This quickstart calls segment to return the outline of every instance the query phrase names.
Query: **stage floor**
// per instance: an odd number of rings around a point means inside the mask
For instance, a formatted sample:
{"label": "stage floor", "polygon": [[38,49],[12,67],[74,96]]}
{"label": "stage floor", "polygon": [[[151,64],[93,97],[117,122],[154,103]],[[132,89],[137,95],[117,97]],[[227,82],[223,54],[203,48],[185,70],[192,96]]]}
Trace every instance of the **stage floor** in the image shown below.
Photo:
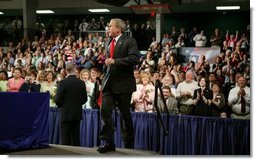
{"label": "stage floor", "polygon": [[20,155],[28,155],[26,156],[33,155],[31,156],[40,155],[38,156],[47,155],[45,156],[50,155],[75,155],[94,156],[103,156],[107,155],[114,156],[122,156],[126,155],[135,156],[149,156],[156,155],[154,156],[160,155],[157,153],[152,151],[138,150],[129,149],[121,148],[116,148],[116,151],[114,152],[110,152],[102,154],[98,153],[96,147],[92,148],[84,147],[79,147],[60,145],[50,144],[48,148],[39,149],[35,149],[20,151],[6,152],[2,153],[0,152],[1,155],[7,155],[10,157],[14,157]]}

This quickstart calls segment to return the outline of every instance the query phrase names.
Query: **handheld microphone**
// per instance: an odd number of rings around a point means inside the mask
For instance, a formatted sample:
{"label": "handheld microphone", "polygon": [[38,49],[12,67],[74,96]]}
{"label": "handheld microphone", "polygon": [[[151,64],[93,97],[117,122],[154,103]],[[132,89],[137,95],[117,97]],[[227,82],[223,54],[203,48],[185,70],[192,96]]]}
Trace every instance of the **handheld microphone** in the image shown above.
{"label": "handheld microphone", "polygon": [[97,81],[100,86],[101,84],[101,80],[98,76],[96,79],[96,81]]}

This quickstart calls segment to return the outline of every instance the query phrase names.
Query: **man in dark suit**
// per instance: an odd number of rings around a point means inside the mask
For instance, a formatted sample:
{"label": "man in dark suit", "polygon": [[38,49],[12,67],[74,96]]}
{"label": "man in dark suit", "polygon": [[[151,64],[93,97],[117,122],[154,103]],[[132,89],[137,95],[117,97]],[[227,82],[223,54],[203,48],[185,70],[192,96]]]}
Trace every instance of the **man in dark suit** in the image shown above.
{"label": "man in dark suit", "polygon": [[82,80],[78,79],[75,75],[75,67],[73,64],[69,63],[66,67],[67,77],[58,83],[57,92],[55,97],[58,108],[61,108],[61,137],[62,143],[63,145],[67,145],[80,146],[80,121],[82,118],[82,106],[87,100],[87,94],[85,84]]}
{"label": "man in dark suit", "polygon": [[110,22],[108,31],[110,39],[106,44],[106,57],[105,64],[106,68],[102,82],[101,89],[103,95],[102,100],[101,112],[101,116],[103,123],[102,131],[100,135],[101,139],[106,141],[105,145],[98,148],[98,152],[103,153],[111,151],[115,151],[114,136],[114,128],[112,122],[111,116],[112,112],[115,102],[116,102],[120,112],[120,116],[122,121],[122,135],[125,147],[126,148],[134,148],[134,138],[132,117],[130,112],[131,106],[130,102],[132,93],[136,90],[136,84],[135,79],[133,73],[135,65],[139,64],[139,53],[137,45],[135,39],[126,37],[122,34],[125,30],[125,22],[120,19],[112,19]]}

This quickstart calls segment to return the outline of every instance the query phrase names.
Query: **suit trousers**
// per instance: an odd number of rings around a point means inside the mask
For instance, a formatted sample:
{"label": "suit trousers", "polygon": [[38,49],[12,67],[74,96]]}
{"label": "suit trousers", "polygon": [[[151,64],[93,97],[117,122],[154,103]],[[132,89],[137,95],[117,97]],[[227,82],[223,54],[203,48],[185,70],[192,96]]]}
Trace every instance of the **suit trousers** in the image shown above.
{"label": "suit trousers", "polygon": [[132,93],[127,93],[115,94],[111,91],[109,87],[108,87],[104,90],[103,95],[101,110],[101,116],[103,124],[100,136],[101,138],[102,139],[108,141],[106,142],[114,143],[114,127],[112,121],[112,112],[114,108],[113,108],[117,102],[117,107],[119,108],[121,121],[121,126],[122,136],[125,146],[134,144],[134,133],[132,117],[130,112],[131,106],[130,102],[131,100]]}
{"label": "suit trousers", "polygon": [[76,146],[80,146],[80,121],[70,121],[66,122],[62,122],[61,125],[61,142],[62,140],[61,144],[66,145]]}

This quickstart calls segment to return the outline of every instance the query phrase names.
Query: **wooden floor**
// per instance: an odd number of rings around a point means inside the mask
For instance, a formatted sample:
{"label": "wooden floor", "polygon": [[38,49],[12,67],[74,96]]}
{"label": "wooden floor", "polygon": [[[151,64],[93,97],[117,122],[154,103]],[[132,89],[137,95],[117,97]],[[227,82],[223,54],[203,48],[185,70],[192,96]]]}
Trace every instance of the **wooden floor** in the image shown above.
{"label": "wooden floor", "polygon": [[31,156],[40,155],[38,156],[47,155],[75,155],[94,156],[133,156],[150,156],[154,155],[155,156],[159,155],[158,153],[150,151],[140,150],[127,149],[121,148],[117,148],[115,152],[110,152],[102,154],[98,153],[96,147],[94,148],[76,147],[72,146],[58,145],[50,144],[49,147],[41,149],[34,149],[22,151],[4,152],[0,153],[0,154],[15,158],[15,156],[24,155],[28,155],[26,156],[33,155]]}

